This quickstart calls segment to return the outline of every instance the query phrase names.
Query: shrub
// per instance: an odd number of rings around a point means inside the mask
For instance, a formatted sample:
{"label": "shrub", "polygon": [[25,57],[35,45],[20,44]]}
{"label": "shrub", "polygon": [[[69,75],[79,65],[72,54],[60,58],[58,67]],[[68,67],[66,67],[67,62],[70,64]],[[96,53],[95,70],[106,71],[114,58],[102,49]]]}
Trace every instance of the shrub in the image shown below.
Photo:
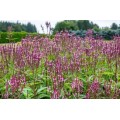
{"label": "shrub", "polygon": [[[120,35],[120,29],[115,30],[109,29],[105,30],[107,29],[98,31],[93,30],[94,32],[93,33],[94,37],[98,36],[102,36],[105,40],[112,40],[115,35],[117,36]],[[72,33],[76,35],[81,37],[85,37],[87,31],[85,30],[78,30],[76,31],[70,31],[70,33]]]}

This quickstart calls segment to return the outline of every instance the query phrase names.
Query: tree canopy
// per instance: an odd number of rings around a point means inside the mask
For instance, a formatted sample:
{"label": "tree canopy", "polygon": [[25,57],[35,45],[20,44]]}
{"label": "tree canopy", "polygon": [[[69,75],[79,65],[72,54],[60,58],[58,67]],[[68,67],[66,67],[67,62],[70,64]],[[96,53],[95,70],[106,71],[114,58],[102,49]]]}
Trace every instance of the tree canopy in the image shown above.
{"label": "tree canopy", "polygon": [[94,22],[90,22],[89,20],[63,20],[65,21],[57,22],[56,26],[55,24],[54,32],[57,32],[58,30],[58,32],[62,30],[81,30],[94,29],[99,30],[99,26],[98,25],[93,23]]}
{"label": "tree canopy", "polygon": [[112,23],[111,28],[111,29],[115,30],[118,29],[118,25],[116,23]]}
{"label": "tree canopy", "polygon": [[36,26],[32,24],[29,22],[26,24],[22,24],[17,21],[17,23],[9,22],[5,21],[4,23],[4,21],[2,22],[1,20],[0,25],[0,31],[3,32],[7,32],[8,31],[8,27],[12,27],[12,31],[17,32],[26,31],[27,32],[34,33],[32,32],[37,32],[37,30]]}

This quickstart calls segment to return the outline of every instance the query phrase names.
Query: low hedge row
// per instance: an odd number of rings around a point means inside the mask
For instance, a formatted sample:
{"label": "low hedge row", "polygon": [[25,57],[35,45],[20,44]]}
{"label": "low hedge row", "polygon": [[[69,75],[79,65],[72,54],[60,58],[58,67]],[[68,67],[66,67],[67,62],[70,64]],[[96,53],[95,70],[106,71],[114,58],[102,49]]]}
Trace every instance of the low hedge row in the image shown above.
{"label": "low hedge row", "polygon": [[[33,37],[37,35],[40,35],[42,37],[46,37],[46,34],[30,33],[24,32],[0,32],[0,43],[4,43],[15,42],[19,42],[28,35],[33,36]],[[51,40],[54,36],[52,35],[50,36]]]}
{"label": "low hedge row", "polygon": [[[20,42],[22,38],[25,38],[28,34],[27,32],[0,32],[0,43],[4,43],[15,42]],[[39,33],[29,33],[29,35],[30,35],[34,36],[38,34]]]}

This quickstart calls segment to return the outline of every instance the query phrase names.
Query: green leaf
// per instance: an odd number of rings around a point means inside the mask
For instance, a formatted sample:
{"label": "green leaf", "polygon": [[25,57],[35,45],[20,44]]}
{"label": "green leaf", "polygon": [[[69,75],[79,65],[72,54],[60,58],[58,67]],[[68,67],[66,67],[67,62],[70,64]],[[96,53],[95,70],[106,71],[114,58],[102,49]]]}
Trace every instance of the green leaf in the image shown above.
{"label": "green leaf", "polygon": [[120,88],[120,82],[118,82],[117,85],[118,88]]}
{"label": "green leaf", "polygon": [[24,98],[32,98],[34,95],[33,90],[29,87],[25,88],[24,88],[22,93],[24,93],[22,94],[26,97]]}
{"label": "green leaf", "polygon": [[86,98],[86,95],[82,94],[80,96],[81,100],[82,99]]}
{"label": "green leaf", "polygon": [[46,89],[47,91],[47,87],[41,87],[41,88],[37,90],[37,94],[39,94],[44,90]]}
{"label": "green leaf", "polygon": [[105,80],[114,79],[114,73],[112,72],[107,71],[105,72],[104,72],[102,76]]}
{"label": "green leaf", "polygon": [[40,99],[50,99],[50,95],[44,94],[39,95],[37,98]]}
{"label": "green leaf", "polygon": [[72,92],[71,84],[69,83],[65,83],[64,86],[66,90]]}

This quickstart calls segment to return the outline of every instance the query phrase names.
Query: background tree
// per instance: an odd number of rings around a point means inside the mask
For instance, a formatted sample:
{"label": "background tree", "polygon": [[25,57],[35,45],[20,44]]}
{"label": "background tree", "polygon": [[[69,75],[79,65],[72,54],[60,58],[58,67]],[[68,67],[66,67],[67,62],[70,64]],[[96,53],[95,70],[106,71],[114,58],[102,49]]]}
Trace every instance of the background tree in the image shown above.
{"label": "background tree", "polygon": [[73,20],[63,20],[65,21],[57,22],[57,24],[56,24],[54,29],[53,32],[59,32],[63,30],[77,30],[78,28],[78,27],[75,21]]}
{"label": "background tree", "polygon": [[37,32],[37,30],[36,26],[30,23],[30,22],[26,25],[27,24],[22,24],[17,21],[16,23],[4,21],[6,22],[3,21],[0,21],[0,31],[3,32],[7,32],[9,26],[11,26],[14,32],[21,32],[22,31],[29,32],[34,33],[32,32]]}
{"label": "background tree", "polygon": [[111,29],[115,30],[118,29],[118,25],[116,23],[112,23],[111,28]]}
{"label": "background tree", "polygon": [[88,21],[90,20],[65,20],[60,22],[59,22],[55,25],[54,32],[54,33],[58,31],[67,30],[81,30],[94,29],[98,31],[99,31],[99,26],[98,25],[93,23],[93,22]]}

